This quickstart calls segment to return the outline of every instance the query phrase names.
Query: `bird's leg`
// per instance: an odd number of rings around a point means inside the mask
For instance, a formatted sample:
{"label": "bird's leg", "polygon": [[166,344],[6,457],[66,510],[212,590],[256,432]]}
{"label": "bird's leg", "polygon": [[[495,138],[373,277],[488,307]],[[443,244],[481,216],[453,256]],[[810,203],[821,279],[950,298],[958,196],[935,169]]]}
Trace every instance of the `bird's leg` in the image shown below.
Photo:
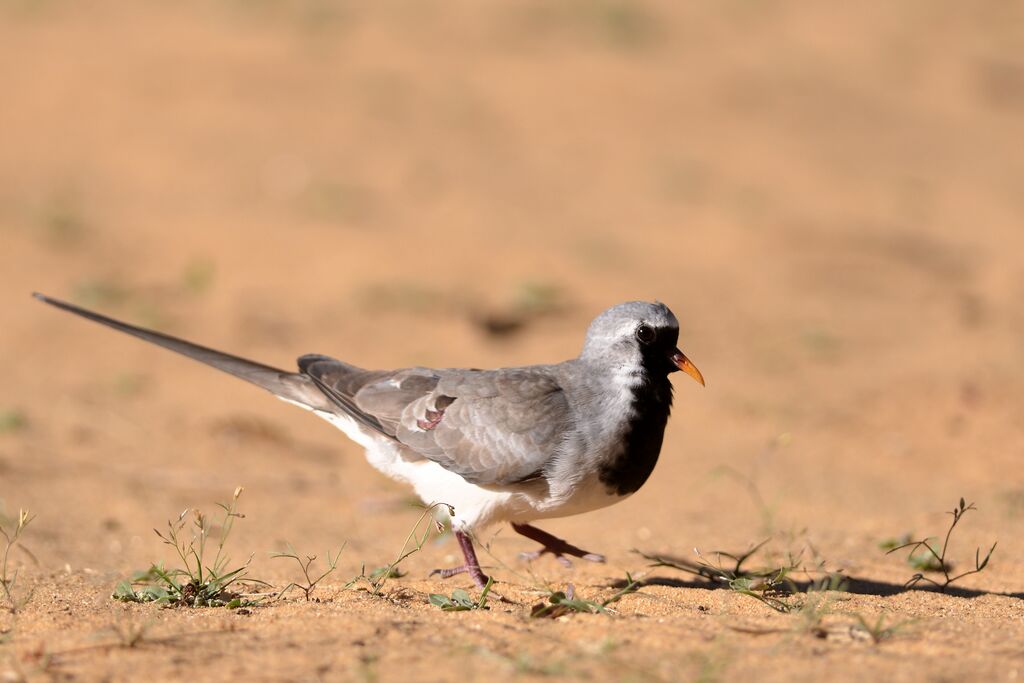
{"label": "bird's leg", "polygon": [[541,544],[541,548],[536,551],[520,554],[521,558],[532,561],[547,553],[552,554],[556,560],[567,567],[571,567],[572,563],[566,556],[571,556],[594,562],[605,562],[605,556],[589,552],[570,544],[564,540],[531,525],[523,523],[511,523],[512,528],[518,533]]}
{"label": "bird's leg", "polygon": [[477,558],[471,537],[463,532],[455,530],[454,534],[464,555],[465,564],[452,568],[433,570],[430,575],[439,575],[445,579],[463,573],[468,573],[478,588],[484,588],[489,579],[482,571]]}

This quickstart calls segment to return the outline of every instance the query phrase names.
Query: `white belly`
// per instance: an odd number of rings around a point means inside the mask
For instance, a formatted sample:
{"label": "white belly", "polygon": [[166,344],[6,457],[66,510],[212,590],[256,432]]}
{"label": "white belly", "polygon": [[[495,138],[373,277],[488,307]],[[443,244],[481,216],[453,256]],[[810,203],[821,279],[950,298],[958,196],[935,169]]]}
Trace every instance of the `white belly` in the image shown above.
{"label": "white belly", "polygon": [[351,439],[365,448],[368,462],[387,476],[411,485],[420,499],[426,504],[445,503],[455,510],[451,521],[455,528],[468,531],[479,531],[493,524],[507,521],[524,522],[540,519],[569,516],[605,507],[625,499],[608,492],[595,473],[577,482],[564,482],[560,490],[551,490],[543,481],[504,487],[485,487],[468,482],[461,476],[447,470],[438,464],[414,453],[398,442],[384,437],[346,416],[322,411],[312,411],[340,429]]}

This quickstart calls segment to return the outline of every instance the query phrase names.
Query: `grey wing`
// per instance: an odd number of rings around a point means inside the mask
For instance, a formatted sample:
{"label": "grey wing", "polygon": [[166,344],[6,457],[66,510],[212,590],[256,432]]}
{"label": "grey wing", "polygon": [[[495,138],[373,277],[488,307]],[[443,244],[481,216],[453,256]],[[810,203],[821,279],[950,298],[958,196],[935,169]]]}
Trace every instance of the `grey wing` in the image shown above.
{"label": "grey wing", "polygon": [[309,378],[335,408],[355,419],[362,424],[387,437],[395,438],[395,425],[381,419],[377,416],[358,407],[353,397],[363,386],[386,378],[394,373],[383,371],[369,371],[320,354],[307,354],[297,359],[301,375]]}
{"label": "grey wing", "polygon": [[473,483],[502,485],[520,482],[537,476],[557,454],[568,424],[569,408],[562,389],[555,379],[541,368],[531,368],[483,371],[413,369],[396,372],[364,384],[352,397],[356,406],[394,431],[395,438],[413,450]]}

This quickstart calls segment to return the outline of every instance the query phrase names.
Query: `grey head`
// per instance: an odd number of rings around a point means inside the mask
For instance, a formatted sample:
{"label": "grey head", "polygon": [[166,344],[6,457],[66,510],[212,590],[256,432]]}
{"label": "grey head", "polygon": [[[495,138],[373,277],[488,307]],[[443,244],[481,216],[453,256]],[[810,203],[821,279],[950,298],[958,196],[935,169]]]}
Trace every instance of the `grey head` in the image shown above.
{"label": "grey head", "polygon": [[580,359],[586,362],[596,363],[606,367],[638,372],[650,377],[663,377],[680,369],[703,385],[704,381],[699,371],[677,347],[679,332],[679,321],[667,306],[659,302],[632,301],[616,305],[599,314],[592,322],[587,333]]}

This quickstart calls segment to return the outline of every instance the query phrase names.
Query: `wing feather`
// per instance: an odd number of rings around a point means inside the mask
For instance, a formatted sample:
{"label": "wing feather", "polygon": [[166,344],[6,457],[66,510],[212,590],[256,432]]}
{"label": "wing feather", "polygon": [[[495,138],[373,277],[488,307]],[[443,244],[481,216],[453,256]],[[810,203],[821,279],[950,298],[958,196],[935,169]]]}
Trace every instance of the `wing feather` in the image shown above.
{"label": "wing feather", "polygon": [[310,376],[338,408],[381,433],[398,440],[413,451],[478,485],[506,485],[536,477],[556,456],[568,427],[569,406],[559,383],[544,366],[490,371],[464,370],[436,370],[419,367],[393,371],[366,371],[320,355],[300,358],[301,371]]}
{"label": "wing feather", "polygon": [[390,420],[397,418],[396,438],[412,449],[475,484],[510,484],[533,476],[555,457],[568,421],[568,405],[560,386],[549,374],[539,369],[521,369],[486,371],[434,371],[414,369],[415,382],[404,376],[368,385],[356,393],[355,400],[360,407],[376,414],[374,408],[385,405],[384,395],[395,392],[391,409],[404,404],[400,414],[388,414]]}

